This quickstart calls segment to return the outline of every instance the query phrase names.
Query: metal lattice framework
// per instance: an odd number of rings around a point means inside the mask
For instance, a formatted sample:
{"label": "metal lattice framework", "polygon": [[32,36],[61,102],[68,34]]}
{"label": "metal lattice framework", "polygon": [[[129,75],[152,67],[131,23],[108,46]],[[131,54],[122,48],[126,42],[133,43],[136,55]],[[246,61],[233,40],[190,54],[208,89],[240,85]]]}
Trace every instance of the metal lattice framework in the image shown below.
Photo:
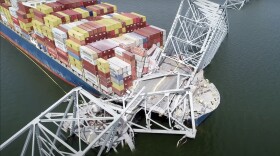
{"label": "metal lattice framework", "polygon": [[[0,146],[0,151],[20,136],[28,132],[26,140],[22,150],[21,155],[39,155],[37,153],[42,156],[45,155],[75,155],[79,156],[84,155],[91,149],[96,149],[99,156],[107,147],[107,152],[112,148],[116,150],[117,145],[122,142],[128,143],[131,149],[134,149],[133,141],[131,136],[132,132],[129,128],[128,122],[126,119],[125,113],[135,100],[131,100],[124,109],[114,110],[115,107],[109,105],[103,101],[95,97],[80,87],[74,89],[67,94],[33,120]],[[75,149],[67,140],[67,135],[70,139],[73,135],[78,136],[78,145]],[[29,148],[30,154],[26,153]],[[83,146],[85,142],[88,146]],[[138,97],[140,93],[134,97]]]}
{"label": "metal lattice framework", "polygon": [[226,7],[220,5],[207,0],[182,0],[180,7],[176,16],[170,32],[160,60],[164,62],[165,58],[171,59],[179,63],[184,65],[190,69],[192,77],[196,74],[197,71],[202,69],[208,65],[211,61],[228,32],[228,23],[227,12]]}
{"label": "metal lattice framework", "polygon": [[245,3],[249,2],[249,0],[226,0],[226,4],[228,8],[239,10],[243,7]]}

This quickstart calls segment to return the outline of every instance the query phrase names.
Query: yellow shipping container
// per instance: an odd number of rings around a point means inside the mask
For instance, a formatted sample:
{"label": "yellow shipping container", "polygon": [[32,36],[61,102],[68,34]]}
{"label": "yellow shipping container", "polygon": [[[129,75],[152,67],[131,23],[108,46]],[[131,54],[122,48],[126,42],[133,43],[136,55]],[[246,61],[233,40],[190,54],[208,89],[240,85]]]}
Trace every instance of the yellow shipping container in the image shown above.
{"label": "yellow shipping container", "polygon": [[130,13],[134,15],[135,15],[143,19],[143,22],[146,22],[146,16],[144,16],[134,12]]}
{"label": "yellow shipping container", "polygon": [[67,39],[66,41],[66,45],[71,48],[75,50],[75,51],[79,51],[81,45],[75,42],[70,39]]}
{"label": "yellow shipping container", "polygon": [[98,58],[97,61],[97,66],[98,70],[104,73],[109,73],[110,71],[110,67],[108,61],[103,59],[104,58]]}
{"label": "yellow shipping container", "polygon": [[126,25],[132,25],[133,23],[133,19],[122,15],[117,13],[116,13],[112,15],[114,16],[113,17],[118,19],[126,23]]}
{"label": "yellow shipping container", "polygon": [[74,8],[76,9],[72,9],[75,11],[81,14],[82,14],[82,18],[86,18],[90,16],[89,12],[83,9],[79,8]]}
{"label": "yellow shipping container", "polygon": [[73,27],[72,29],[84,35],[86,39],[86,37],[89,37],[89,33],[86,31],[78,27]]}
{"label": "yellow shipping container", "polygon": [[95,22],[99,24],[100,24],[106,27],[106,31],[110,31],[115,30],[115,28],[113,24],[111,23],[110,23],[104,19],[100,20]]}
{"label": "yellow shipping container", "polygon": [[83,69],[82,62],[76,59],[70,55],[69,56],[69,63],[77,68],[82,71]]}
{"label": "yellow shipping container", "polygon": [[122,23],[118,21],[111,19],[104,19],[105,21],[112,24],[113,26],[114,24],[114,28],[117,29],[122,28]]}
{"label": "yellow shipping container", "polygon": [[76,31],[77,30],[72,29],[71,28],[68,32],[69,35],[81,41],[84,41],[86,37],[81,33]]}
{"label": "yellow shipping container", "polygon": [[25,23],[21,21],[19,21],[20,26],[28,28],[28,27],[32,27],[33,26],[32,22],[28,23]]}
{"label": "yellow shipping container", "polygon": [[43,4],[38,6],[37,5],[36,9],[45,14],[49,14],[53,12],[53,9],[50,7],[46,5]]}
{"label": "yellow shipping container", "polygon": [[112,86],[116,89],[120,91],[124,90],[124,84],[120,85],[114,82],[112,82]]}
{"label": "yellow shipping container", "polygon": [[117,12],[117,6],[112,4],[106,3],[102,3],[113,7],[114,12]]}

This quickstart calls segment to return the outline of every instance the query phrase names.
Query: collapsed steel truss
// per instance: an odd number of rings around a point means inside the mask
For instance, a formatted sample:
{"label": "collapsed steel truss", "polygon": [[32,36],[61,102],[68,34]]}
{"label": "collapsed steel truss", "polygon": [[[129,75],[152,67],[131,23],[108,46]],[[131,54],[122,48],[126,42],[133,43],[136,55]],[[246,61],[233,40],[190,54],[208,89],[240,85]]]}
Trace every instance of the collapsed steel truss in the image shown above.
{"label": "collapsed steel truss", "polygon": [[[103,101],[95,97],[80,87],[74,89],[67,94],[33,120],[0,146],[0,150],[4,149],[4,148],[17,138],[28,131],[27,137],[21,153],[21,155],[43,155],[84,155],[91,149],[97,149],[98,155],[101,155],[106,147],[108,152],[111,148],[115,149],[118,143],[126,141],[133,151],[134,145],[131,139],[129,126],[125,117],[125,113],[129,107],[130,107],[134,100],[127,104],[127,107],[119,111],[115,110]],[[78,136],[78,146],[75,148],[71,146],[67,140],[67,136],[69,138],[74,135]],[[28,147],[32,154],[26,154]],[[89,145],[84,146],[83,142]]]}
{"label": "collapsed steel truss", "polygon": [[243,7],[245,3],[249,2],[249,0],[226,0],[226,6],[229,8],[239,10]]}
{"label": "collapsed steel truss", "polygon": [[171,59],[186,66],[191,69],[192,77],[200,70],[207,66],[211,61],[228,32],[228,23],[227,12],[226,7],[212,2],[207,0],[182,0],[181,4],[174,21],[167,39],[166,45],[163,50],[163,53],[159,60],[160,63],[167,58]]}

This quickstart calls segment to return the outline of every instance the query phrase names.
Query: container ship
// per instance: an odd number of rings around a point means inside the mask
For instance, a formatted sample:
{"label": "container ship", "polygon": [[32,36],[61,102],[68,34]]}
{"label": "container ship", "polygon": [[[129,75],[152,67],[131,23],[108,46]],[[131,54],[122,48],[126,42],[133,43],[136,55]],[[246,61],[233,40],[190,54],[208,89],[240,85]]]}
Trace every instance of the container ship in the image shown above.
{"label": "container ship", "polygon": [[[92,0],[60,0],[42,1],[36,0],[32,1],[18,0],[0,0],[1,6],[1,35],[38,63],[60,78],[74,86],[80,86],[87,91],[98,96],[111,107],[118,109],[125,108],[126,104],[131,103],[130,108],[126,109],[127,116],[126,120],[136,121],[138,112],[145,112],[146,125],[131,124],[131,127],[138,127],[133,132],[142,133],[151,133],[180,134],[193,139],[196,133],[196,127],[204,121],[220,104],[220,95],[215,85],[203,77],[203,69],[210,63],[227,33],[227,22],[226,9],[215,3],[206,0],[182,1],[168,37],[165,30],[147,23],[146,16],[133,12],[119,12],[114,4]],[[169,129],[154,120],[152,114],[156,114],[160,117],[165,117],[169,122]],[[80,108],[84,110],[81,116],[87,116],[100,109],[93,106]],[[64,122],[64,129],[71,128],[70,123]],[[85,143],[89,137],[89,133],[84,137]],[[151,125],[158,125],[155,131]]]}

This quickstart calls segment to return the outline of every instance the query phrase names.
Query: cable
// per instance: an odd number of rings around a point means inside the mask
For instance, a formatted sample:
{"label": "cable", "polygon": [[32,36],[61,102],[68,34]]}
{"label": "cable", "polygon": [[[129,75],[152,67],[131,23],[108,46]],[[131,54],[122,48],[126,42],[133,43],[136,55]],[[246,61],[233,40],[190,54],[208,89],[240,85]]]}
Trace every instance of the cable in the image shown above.
{"label": "cable", "polygon": [[[31,56],[29,56],[19,48],[13,43],[12,42],[8,40],[12,45],[13,45],[23,54],[37,66],[41,71],[47,75],[47,77],[49,77],[62,91],[66,94],[67,93],[53,78],[39,65],[31,58],[29,57]],[[2,34],[1,36],[4,38],[5,38]]]}

